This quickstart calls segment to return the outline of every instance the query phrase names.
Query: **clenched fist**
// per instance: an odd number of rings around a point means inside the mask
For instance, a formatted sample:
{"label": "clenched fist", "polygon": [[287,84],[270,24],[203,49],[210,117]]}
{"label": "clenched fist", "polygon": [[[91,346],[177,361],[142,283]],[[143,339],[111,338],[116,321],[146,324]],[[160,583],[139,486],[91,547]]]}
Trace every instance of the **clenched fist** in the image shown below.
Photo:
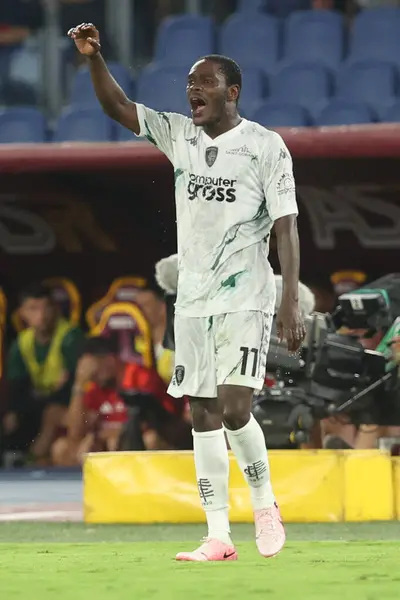
{"label": "clenched fist", "polygon": [[68,35],[71,39],[73,39],[78,49],[81,54],[90,57],[94,56],[101,50],[100,37],[97,28],[91,23],[83,23],[69,30]]}

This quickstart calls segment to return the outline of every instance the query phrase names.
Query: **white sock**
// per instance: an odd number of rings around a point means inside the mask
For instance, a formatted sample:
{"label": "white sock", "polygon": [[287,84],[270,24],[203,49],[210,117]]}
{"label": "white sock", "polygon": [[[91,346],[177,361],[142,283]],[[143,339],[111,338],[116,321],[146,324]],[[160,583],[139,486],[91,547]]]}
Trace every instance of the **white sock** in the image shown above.
{"label": "white sock", "polygon": [[228,502],[229,466],[229,460],[227,446],[223,428],[208,432],[193,432],[194,446],[194,455],[198,488],[201,502],[206,515],[208,527],[208,537],[216,539],[231,545]]}
{"label": "white sock", "polygon": [[230,446],[245,477],[250,487],[253,510],[259,510],[268,508],[274,504],[275,500],[270,481],[270,472],[267,452],[264,435],[260,426],[252,414],[249,421],[242,429],[234,431],[225,429]]}

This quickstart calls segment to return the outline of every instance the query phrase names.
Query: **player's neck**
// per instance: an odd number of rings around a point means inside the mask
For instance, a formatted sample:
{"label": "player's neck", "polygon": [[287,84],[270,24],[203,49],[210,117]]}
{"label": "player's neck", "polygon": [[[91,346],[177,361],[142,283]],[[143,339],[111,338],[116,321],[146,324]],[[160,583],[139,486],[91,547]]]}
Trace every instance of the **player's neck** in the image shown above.
{"label": "player's neck", "polygon": [[242,120],[241,116],[236,112],[232,115],[228,114],[224,115],[219,121],[203,127],[204,132],[212,139],[214,139],[223,134],[229,131],[239,125]]}

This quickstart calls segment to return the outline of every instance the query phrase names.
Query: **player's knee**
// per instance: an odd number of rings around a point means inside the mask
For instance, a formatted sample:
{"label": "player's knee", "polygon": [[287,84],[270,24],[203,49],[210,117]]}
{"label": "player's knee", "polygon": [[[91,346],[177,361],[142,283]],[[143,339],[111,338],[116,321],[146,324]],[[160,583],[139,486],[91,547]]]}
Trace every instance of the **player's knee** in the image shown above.
{"label": "player's knee", "polygon": [[240,429],[246,425],[250,418],[253,394],[252,390],[243,387],[233,386],[221,386],[219,390],[220,399],[224,407],[223,414],[223,421],[224,425],[227,429],[236,430]]}
{"label": "player's knee", "polygon": [[227,405],[224,410],[223,415],[223,423],[226,428],[234,431],[240,429],[246,425],[249,421],[250,417],[250,411],[248,407],[243,405],[237,404],[239,405]]}
{"label": "player's knee", "polygon": [[217,400],[191,400],[190,404],[193,426],[194,430],[199,432],[213,431],[222,428],[222,411],[219,409]]}

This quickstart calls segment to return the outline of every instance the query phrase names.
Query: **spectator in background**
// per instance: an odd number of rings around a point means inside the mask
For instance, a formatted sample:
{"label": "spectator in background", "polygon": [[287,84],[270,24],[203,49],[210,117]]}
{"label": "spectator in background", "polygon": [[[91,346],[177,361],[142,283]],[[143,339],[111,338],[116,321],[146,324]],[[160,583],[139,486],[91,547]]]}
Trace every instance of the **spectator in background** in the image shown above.
{"label": "spectator in background", "polygon": [[43,22],[43,13],[40,0],[0,0],[0,48],[20,45],[30,36],[33,31],[41,27]]}
{"label": "spectator in background", "polygon": [[26,289],[20,296],[20,315],[28,327],[19,334],[9,351],[7,363],[7,378],[9,386],[10,404],[2,422],[5,439],[5,450],[31,452],[35,460],[45,463],[48,458],[51,446],[58,432],[63,426],[69,403],[82,336],[82,332],[60,316],[58,309],[52,298],[50,290],[41,284],[36,284]]}
{"label": "spectator in background", "polygon": [[[135,301],[141,309],[150,326],[152,334],[157,370],[166,385],[169,385],[172,377],[174,366],[174,353],[170,350],[163,348],[163,342],[167,326],[167,309],[163,291],[153,282],[145,289],[138,291],[135,297]],[[136,348],[140,353],[140,345]]]}
{"label": "spectator in background", "polygon": [[[94,337],[87,340],[82,357],[78,365],[72,399],[68,415],[67,436],[56,441],[52,452],[53,464],[60,466],[73,466],[81,464],[85,452],[104,451],[114,451],[120,448],[121,438],[130,419],[137,418],[137,423],[144,449],[151,450],[170,449],[190,439],[191,426],[182,417],[188,418],[187,413],[182,413],[187,404],[178,402],[167,396],[166,387],[156,372],[136,364],[125,364],[118,356],[114,340],[101,337]],[[159,409],[156,420],[149,417],[147,422],[137,412],[135,418],[130,415],[122,397],[125,392],[135,394],[151,406],[156,404]],[[150,409],[147,414],[152,414]]]}
{"label": "spectator in background", "polygon": [[78,363],[72,397],[67,419],[67,435],[57,440],[54,444],[52,450],[52,463],[57,466],[76,466],[81,464],[83,455],[88,452],[101,451],[114,451],[118,448],[120,436],[124,425],[128,418],[128,412],[124,402],[118,392],[118,386],[123,374],[125,366],[119,358],[112,342],[106,338],[100,337],[92,337],[85,341],[82,355]]}

